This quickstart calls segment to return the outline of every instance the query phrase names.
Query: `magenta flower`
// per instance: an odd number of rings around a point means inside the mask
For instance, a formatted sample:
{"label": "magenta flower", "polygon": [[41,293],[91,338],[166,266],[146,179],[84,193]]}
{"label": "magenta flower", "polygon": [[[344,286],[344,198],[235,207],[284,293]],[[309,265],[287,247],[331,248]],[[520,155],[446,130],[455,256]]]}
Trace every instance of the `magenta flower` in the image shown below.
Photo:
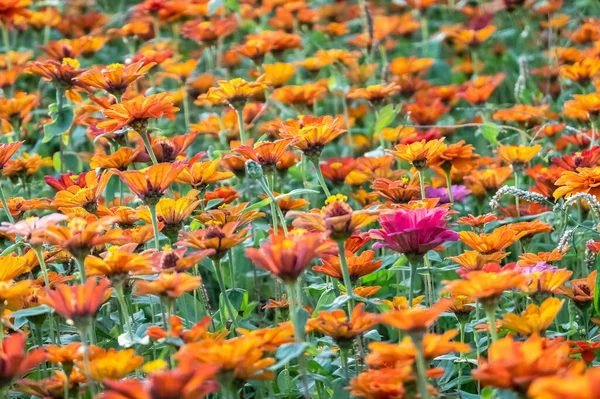
{"label": "magenta flower", "polygon": [[455,241],[459,240],[459,235],[446,226],[448,219],[448,209],[438,208],[430,209],[420,208],[418,209],[400,209],[391,214],[381,216],[379,220],[382,229],[373,229],[369,231],[371,238],[381,241],[374,244],[373,248],[387,247],[396,252],[405,254],[407,256],[421,256],[447,241]]}

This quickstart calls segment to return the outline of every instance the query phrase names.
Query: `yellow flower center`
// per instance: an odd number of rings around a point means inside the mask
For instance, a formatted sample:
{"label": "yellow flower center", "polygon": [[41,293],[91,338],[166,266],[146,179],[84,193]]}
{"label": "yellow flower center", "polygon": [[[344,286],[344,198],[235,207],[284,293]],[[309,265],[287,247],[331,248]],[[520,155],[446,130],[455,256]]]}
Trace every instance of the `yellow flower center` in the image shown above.
{"label": "yellow flower center", "polygon": [[335,169],[339,168],[343,166],[342,163],[338,162],[335,162],[330,165],[330,166]]}
{"label": "yellow flower center", "polygon": [[68,65],[76,69],[77,69],[80,67],[80,63],[76,60],[71,58],[63,58],[62,61],[62,65]]}
{"label": "yellow flower center", "polygon": [[163,246],[162,249],[162,250],[166,252],[171,251],[172,247],[168,244],[167,244]]}
{"label": "yellow flower center", "polygon": [[107,69],[112,70],[123,69],[124,67],[124,65],[120,63],[114,63],[107,66]]}
{"label": "yellow flower center", "polygon": [[348,200],[348,197],[341,194],[337,194],[331,196],[326,199],[325,204],[328,205],[338,201],[345,202]]}

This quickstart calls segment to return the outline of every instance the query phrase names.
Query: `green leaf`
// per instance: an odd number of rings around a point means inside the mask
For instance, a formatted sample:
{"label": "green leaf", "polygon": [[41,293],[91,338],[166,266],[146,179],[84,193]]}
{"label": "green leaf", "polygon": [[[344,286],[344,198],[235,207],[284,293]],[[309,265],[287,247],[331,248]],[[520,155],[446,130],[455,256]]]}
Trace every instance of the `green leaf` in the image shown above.
{"label": "green leaf", "polygon": [[277,386],[281,393],[291,394],[295,388],[295,385],[292,379],[288,370],[284,368],[277,376]]}
{"label": "green leaf", "polygon": [[493,145],[497,145],[498,143],[498,137],[500,130],[499,126],[493,123],[489,122],[487,122],[480,126],[480,130],[483,137],[489,142]]}
{"label": "green leaf", "polygon": [[26,317],[31,317],[49,313],[51,312],[51,308],[46,305],[41,305],[36,307],[23,309],[13,312],[10,316],[11,318]]}
{"label": "green leaf", "polygon": [[388,104],[378,113],[378,117],[375,126],[375,132],[381,132],[385,128],[389,126],[394,120],[396,116],[395,109],[394,105]]}
{"label": "green leaf", "polygon": [[[287,193],[279,195],[274,199],[278,200],[286,198],[293,195],[305,194],[316,193],[320,193],[314,190],[308,189],[296,189]],[[246,212],[261,208],[271,203],[271,198],[266,198],[266,199],[251,205],[243,211]]]}
{"label": "green leaf", "polygon": [[599,313],[600,305],[600,257],[598,257],[596,261],[596,268],[597,272],[596,281],[596,285],[594,291],[594,297],[593,301],[594,309],[596,313]]}
{"label": "green leaf", "polygon": [[72,125],[74,119],[74,115],[73,108],[69,106],[65,106],[59,111],[53,112],[53,107],[49,107],[50,115],[53,121],[44,125],[44,137],[42,141],[44,143],[48,142],[54,137],[60,135],[68,131]]}
{"label": "green leaf", "polygon": [[316,316],[319,311],[323,310],[329,305],[336,299],[336,295],[334,290],[330,288],[329,288],[322,293],[318,301],[314,311],[313,316]]}
{"label": "green leaf", "polygon": [[226,7],[230,10],[234,12],[236,12],[240,10],[240,5],[238,0],[225,0],[224,2]]}
{"label": "green leaf", "polygon": [[290,343],[280,346],[277,350],[275,355],[278,362],[269,368],[273,370],[281,367],[303,354],[306,350],[309,344],[305,342],[300,343]]}
{"label": "green leaf", "polygon": [[208,202],[206,206],[205,210],[209,210],[219,205],[223,202],[223,199],[221,198],[217,198],[209,201]]}

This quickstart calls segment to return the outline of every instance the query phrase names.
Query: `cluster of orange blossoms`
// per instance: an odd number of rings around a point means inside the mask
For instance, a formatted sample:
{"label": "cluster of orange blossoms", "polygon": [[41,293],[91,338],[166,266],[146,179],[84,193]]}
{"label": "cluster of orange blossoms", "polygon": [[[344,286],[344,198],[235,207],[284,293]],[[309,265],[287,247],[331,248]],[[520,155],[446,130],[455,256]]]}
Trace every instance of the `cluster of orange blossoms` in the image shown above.
{"label": "cluster of orange blossoms", "polygon": [[401,1],[209,0],[167,0],[73,1],[0,0],[0,396],[10,398],[72,399],[333,398],[399,399],[460,398],[596,399],[600,397],[600,279],[600,8],[596,2],[553,0],[407,0]]}

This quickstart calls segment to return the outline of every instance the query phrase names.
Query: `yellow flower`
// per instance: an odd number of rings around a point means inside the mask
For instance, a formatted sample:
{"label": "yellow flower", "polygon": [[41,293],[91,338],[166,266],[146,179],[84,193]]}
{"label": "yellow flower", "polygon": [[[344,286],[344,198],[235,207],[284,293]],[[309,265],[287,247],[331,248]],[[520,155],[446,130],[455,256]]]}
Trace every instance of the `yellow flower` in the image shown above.
{"label": "yellow flower", "polygon": [[522,335],[541,334],[548,328],[563,306],[564,301],[557,298],[547,298],[539,307],[535,304],[531,304],[527,306],[526,310],[519,315],[512,313],[505,314],[502,323],[503,326]]}

